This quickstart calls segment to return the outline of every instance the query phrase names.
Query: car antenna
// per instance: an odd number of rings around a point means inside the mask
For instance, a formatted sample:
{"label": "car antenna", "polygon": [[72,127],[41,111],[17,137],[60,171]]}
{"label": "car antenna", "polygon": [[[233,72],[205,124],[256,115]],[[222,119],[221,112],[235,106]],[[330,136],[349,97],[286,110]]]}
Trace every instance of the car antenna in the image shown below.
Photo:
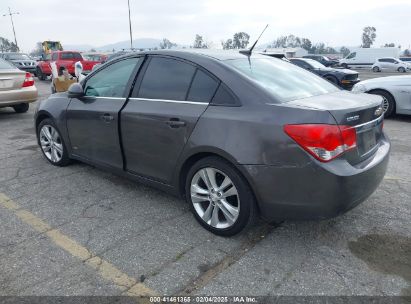
{"label": "car antenna", "polygon": [[251,56],[252,54],[252,52],[260,38],[263,34],[267,28],[269,24],[267,24],[263,31],[262,31],[260,35],[255,42],[251,47],[250,49],[244,50],[240,50],[239,53],[240,53],[247,56]]}

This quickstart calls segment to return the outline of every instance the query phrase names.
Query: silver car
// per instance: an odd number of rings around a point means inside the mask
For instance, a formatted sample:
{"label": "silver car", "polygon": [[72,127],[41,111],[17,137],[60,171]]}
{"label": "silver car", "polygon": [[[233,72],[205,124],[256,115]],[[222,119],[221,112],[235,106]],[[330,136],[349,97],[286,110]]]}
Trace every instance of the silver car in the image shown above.
{"label": "silver car", "polygon": [[10,63],[0,58],[0,108],[5,107],[12,107],[18,113],[23,113],[28,111],[30,102],[35,102],[39,94],[34,84],[34,80],[31,73],[20,70]]}
{"label": "silver car", "polygon": [[354,86],[352,90],[354,92],[375,94],[383,97],[384,101],[385,116],[387,117],[394,114],[406,114],[411,115],[411,75],[406,75],[402,76],[393,76],[376,78],[362,81]]}

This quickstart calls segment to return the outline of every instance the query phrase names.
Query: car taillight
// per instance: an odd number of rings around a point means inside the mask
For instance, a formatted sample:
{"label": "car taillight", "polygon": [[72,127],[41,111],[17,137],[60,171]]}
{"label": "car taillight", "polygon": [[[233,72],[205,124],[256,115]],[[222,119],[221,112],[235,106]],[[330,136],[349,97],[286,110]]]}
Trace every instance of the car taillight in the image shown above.
{"label": "car taillight", "polygon": [[26,72],[25,79],[23,83],[22,87],[29,87],[34,85],[34,79],[31,74],[32,73]]}
{"label": "car taillight", "polygon": [[323,124],[300,124],[296,125],[284,125],[284,132],[297,142],[301,147],[312,155],[317,159],[323,162],[327,162],[337,157],[346,151],[347,151],[356,147],[356,141],[357,141],[355,128],[348,126],[343,126]]}

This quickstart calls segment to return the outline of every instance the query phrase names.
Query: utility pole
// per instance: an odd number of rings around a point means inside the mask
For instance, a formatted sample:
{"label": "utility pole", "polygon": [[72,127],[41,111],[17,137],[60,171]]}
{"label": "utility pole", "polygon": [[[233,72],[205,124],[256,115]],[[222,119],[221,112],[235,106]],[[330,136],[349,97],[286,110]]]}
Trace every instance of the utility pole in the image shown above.
{"label": "utility pole", "polygon": [[130,43],[131,49],[133,49],[133,45],[132,30],[131,21],[130,6],[130,0],[128,0],[128,9],[129,23],[129,27],[130,39]]}
{"label": "utility pole", "polygon": [[9,15],[11,20],[12,27],[14,36],[15,44],[18,50],[18,46],[16,36],[14,25],[14,24],[12,16],[14,15],[18,15],[20,13],[18,12],[11,12],[10,6],[9,8],[8,6],[9,13],[7,14],[3,14],[3,16],[5,16]]}

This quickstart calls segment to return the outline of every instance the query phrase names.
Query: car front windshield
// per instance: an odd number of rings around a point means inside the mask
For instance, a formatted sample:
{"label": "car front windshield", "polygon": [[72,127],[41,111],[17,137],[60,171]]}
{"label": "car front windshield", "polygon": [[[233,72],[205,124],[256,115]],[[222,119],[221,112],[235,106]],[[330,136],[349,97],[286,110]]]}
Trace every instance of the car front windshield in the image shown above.
{"label": "car front windshield", "polygon": [[278,59],[270,58],[246,58],[242,59],[226,60],[228,64],[244,75],[264,88],[279,101],[284,103],[293,100],[311,97],[313,96],[326,94],[339,91],[338,88],[320,77],[310,72],[291,64]]}
{"label": "car front windshield", "polygon": [[315,60],[309,59],[305,59],[305,61],[311,65],[314,69],[322,69],[327,68],[324,65],[319,62]]}
{"label": "car front windshield", "polygon": [[28,55],[24,54],[10,54],[9,57],[10,60],[29,60],[31,59]]}

